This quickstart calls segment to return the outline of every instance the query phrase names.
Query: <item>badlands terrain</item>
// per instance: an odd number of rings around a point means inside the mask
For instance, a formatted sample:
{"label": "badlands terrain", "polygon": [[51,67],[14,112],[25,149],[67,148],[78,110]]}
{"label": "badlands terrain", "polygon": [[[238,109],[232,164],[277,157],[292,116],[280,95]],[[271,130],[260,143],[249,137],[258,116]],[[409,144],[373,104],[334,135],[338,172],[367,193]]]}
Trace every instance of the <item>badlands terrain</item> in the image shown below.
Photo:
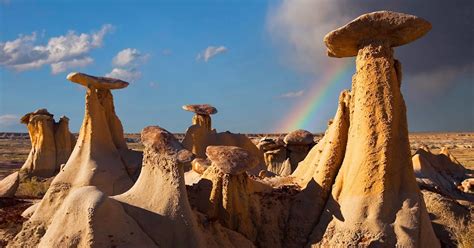
{"label": "badlands terrain", "polygon": [[474,176],[473,171],[473,133],[416,133],[409,135],[405,103],[401,92],[403,71],[401,62],[396,59],[396,48],[421,38],[432,29],[427,20],[411,15],[387,11],[379,11],[360,16],[349,23],[330,32],[324,38],[328,57],[356,57],[356,72],[352,79],[352,89],[341,91],[334,117],[323,134],[313,134],[305,130],[294,130],[287,134],[248,135],[216,130],[211,123],[218,109],[210,104],[184,104],[183,110],[191,112],[190,125],[185,134],[172,134],[158,124],[144,127],[140,134],[124,135],[124,125],[115,111],[113,91],[126,90],[128,83],[120,79],[94,76],[78,72],[69,73],[67,80],[86,88],[83,123],[78,134],[70,133],[68,117],[59,117],[41,108],[25,114],[20,120],[28,129],[29,140],[24,134],[1,134],[2,178],[0,182],[1,213],[0,234],[2,246],[13,247],[454,247],[473,247]]}
{"label": "badlands terrain", "polygon": [[[431,149],[434,153],[438,153],[442,147],[447,147],[457,160],[468,169],[474,170],[474,133],[470,132],[418,132],[409,134],[411,152],[414,154],[418,148],[425,145]],[[16,170],[20,169],[27,158],[31,148],[31,144],[29,138],[28,133],[0,133],[0,179],[2,179]],[[129,148],[139,151],[143,151],[143,145],[140,141],[140,134],[133,133],[129,134],[124,134]],[[244,134],[257,144],[260,139],[264,137],[275,138],[284,137],[287,133],[277,134],[268,133],[270,134]],[[316,143],[324,134],[321,133],[314,133]],[[179,139],[183,139],[185,133],[176,133],[175,136]]]}

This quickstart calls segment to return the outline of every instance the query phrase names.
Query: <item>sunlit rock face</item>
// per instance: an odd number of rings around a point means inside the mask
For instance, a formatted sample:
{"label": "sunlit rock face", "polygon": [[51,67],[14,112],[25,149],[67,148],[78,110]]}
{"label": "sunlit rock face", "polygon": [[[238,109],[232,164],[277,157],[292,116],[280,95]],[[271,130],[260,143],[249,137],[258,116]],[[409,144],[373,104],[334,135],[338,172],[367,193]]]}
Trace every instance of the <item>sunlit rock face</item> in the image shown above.
{"label": "sunlit rock face", "polygon": [[70,133],[68,124],[69,120],[66,116],[61,117],[57,124],[54,120],[53,115],[49,113],[46,109],[39,109],[34,112],[28,113],[21,118],[21,122],[27,125],[28,130],[32,146],[32,148],[26,161],[21,168],[21,173],[26,175],[28,177],[34,176],[39,177],[52,177],[59,171],[60,165],[65,163],[69,157],[75,144],[75,137]]}

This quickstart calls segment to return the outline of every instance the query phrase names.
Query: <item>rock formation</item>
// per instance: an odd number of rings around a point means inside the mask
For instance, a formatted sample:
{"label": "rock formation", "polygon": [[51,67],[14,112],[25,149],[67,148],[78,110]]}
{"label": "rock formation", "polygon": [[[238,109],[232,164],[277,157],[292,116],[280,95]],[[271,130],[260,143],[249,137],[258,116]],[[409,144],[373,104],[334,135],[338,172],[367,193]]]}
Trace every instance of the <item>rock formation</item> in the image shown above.
{"label": "rock formation", "polygon": [[[258,165],[250,172],[253,174],[257,174],[261,169],[265,169],[265,164],[263,154],[248,137],[242,134],[236,134],[229,132],[225,132],[217,133],[216,130],[211,128],[211,124],[210,115],[218,112],[215,108],[207,104],[200,105],[187,105],[183,106],[183,109],[197,113],[193,118],[193,125],[189,127],[182,142],[183,146],[194,154],[199,158],[206,158],[206,148],[209,146],[235,146],[240,147],[246,150],[259,160]],[[188,168],[192,166],[184,166]]]}
{"label": "rock formation", "polygon": [[291,172],[291,165],[288,158],[288,153],[284,143],[283,139],[277,138],[279,139],[270,139],[265,137],[258,142],[257,147],[263,152],[264,156],[264,161],[267,166],[266,170],[280,176],[288,176]]}
{"label": "rock formation", "polygon": [[32,148],[26,161],[20,170],[28,176],[49,177],[53,176],[60,170],[60,165],[66,162],[70,155],[75,144],[75,139],[69,130],[67,117],[62,117],[58,123],[55,123],[53,116],[45,109],[39,109],[34,112],[28,113],[21,118],[21,122],[27,126],[30,137]]}
{"label": "rock formation", "polygon": [[299,162],[303,160],[306,156],[311,148],[314,144],[314,140],[313,134],[308,131],[299,129],[289,133],[285,136],[284,141],[285,142],[291,167],[291,173],[297,168]]}
{"label": "rock formation", "polygon": [[98,98],[102,95],[97,92],[126,87],[129,83],[114,79],[93,77],[82,73],[72,73],[67,76],[71,81],[85,85],[87,89],[85,100],[85,113],[83,122],[76,145],[69,159],[64,167],[53,180],[50,187],[40,203],[37,209],[28,221],[24,223],[23,228],[10,246],[34,246],[38,244],[56,215],[64,214],[59,211],[71,192],[78,188],[86,186],[93,186],[107,195],[122,193],[129,189],[133,184],[119,151],[108,121],[111,113],[106,113],[107,109],[100,103],[105,101]]}
{"label": "rock formation", "polygon": [[193,116],[192,123],[194,125],[198,125],[210,131],[212,130],[212,124],[210,115],[216,114],[218,110],[214,107],[208,104],[197,104],[195,105],[184,105],[182,108],[187,111],[193,112],[196,114]]}
{"label": "rock formation", "polygon": [[456,187],[461,185],[462,181],[467,179],[466,170],[449,152],[446,147],[438,154],[434,154],[426,148],[419,148],[412,157],[414,172],[420,187],[434,191],[446,196],[461,199],[470,197]]}
{"label": "rock formation", "polygon": [[14,197],[16,191],[19,185],[19,174],[20,173],[16,172],[9,175],[0,181],[0,198],[5,197]]}
{"label": "rock formation", "polygon": [[410,15],[386,11],[380,11],[363,15],[344,26],[326,35],[325,42],[328,48],[328,55],[335,57],[348,57],[357,55],[356,64],[356,73],[353,78],[351,98],[349,106],[350,112],[348,138],[343,162],[337,176],[324,212],[311,237],[310,244],[317,246],[364,246],[439,247],[439,242],[434,234],[422,196],[416,182],[411,163],[409,146],[405,104],[400,90],[401,84],[401,67],[399,62],[393,58],[393,48],[410,42],[422,36],[431,29],[431,25],[423,19]]}

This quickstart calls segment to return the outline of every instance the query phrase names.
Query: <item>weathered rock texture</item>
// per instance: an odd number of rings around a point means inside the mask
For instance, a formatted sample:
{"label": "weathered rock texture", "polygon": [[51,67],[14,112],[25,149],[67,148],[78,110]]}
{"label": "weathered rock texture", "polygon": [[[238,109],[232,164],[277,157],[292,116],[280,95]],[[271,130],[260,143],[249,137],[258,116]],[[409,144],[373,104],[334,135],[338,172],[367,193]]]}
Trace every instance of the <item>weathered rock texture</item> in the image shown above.
{"label": "weathered rock texture", "polygon": [[420,37],[430,29],[431,25],[422,19],[408,15],[385,11],[365,14],[345,26],[328,34],[325,39],[330,55],[341,57],[354,55],[353,48],[358,49],[356,63],[356,73],[353,78],[350,105],[350,113],[348,137],[344,159],[333,186],[331,194],[323,214],[310,239],[310,244],[317,246],[366,246],[370,245],[412,247],[439,247],[439,242],[434,234],[422,196],[416,183],[410,157],[405,104],[401,92],[400,64],[394,59],[392,47],[406,43]]}
{"label": "weathered rock texture", "polygon": [[434,154],[425,148],[419,148],[412,158],[413,166],[419,186],[452,198],[463,199],[471,198],[472,202],[474,200],[471,196],[461,191],[457,186],[460,186],[463,180],[467,178],[466,170],[449,152],[445,147],[439,154]]}
{"label": "weathered rock texture", "polygon": [[291,173],[297,168],[299,162],[303,160],[306,156],[314,144],[313,138],[313,134],[308,131],[299,129],[289,133],[285,136],[284,141],[286,145],[289,161],[291,165]]}
{"label": "weathered rock texture", "polygon": [[[103,97],[111,96],[109,92],[105,94],[99,94],[98,91],[109,91],[105,89],[97,89],[93,86],[101,87],[98,82],[87,86],[85,101],[85,113],[83,122],[76,145],[66,164],[54,179],[49,189],[32,216],[24,225],[22,229],[10,246],[27,246],[32,247],[39,244],[43,236],[49,229],[52,220],[63,214],[60,210],[71,192],[75,189],[87,186],[93,186],[107,195],[122,193],[131,187],[133,183],[127,171],[119,150],[125,142],[115,139],[119,134],[111,128],[110,120],[116,120],[120,126],[120,121],[109,117],[116,115],[106,112],[111,110],[101,103],[110,103],[111,98],[105,99]],[[100,199],[102,195],[98,194],[95,199]],[[85,206],[90,203],[84,202]]]}
{"label": "weathered rock texture", "polygon": [[14,197],[16,191],[19,185],[19,174],[20,173],[16,172],[9,175],[0,181],[0,198],[3,197]]}
{"label": "weathered rock texture", "polygon": [[75,144],[75,137],[70,133],[68,125],[69,118],[63,116],[58,123],[55,123],[53,116],[45,109],[39,109],[34,112],[28,113],[21,118],[21,122],[27,125],[28,130],[30,137],[32,148],[26,161],[20,170],[28,176],[49,177],[53,176],[60,170],[60,165],[66,162],[70,155]]}
{"label": "weathered rock texture", "polygon": [[212,123],[210,115],[216,114],[218,110],[214,107],[208,104],[197,104],[195,105],[184,105],[182,108],[187,111],[193,112],[196,114],[193,116],[192,123],[194,125],[198,125],[204,128],[209,131],[212,130]]}
{"label": "weathered rock texture", "polygon": [[250,172],[255,175],[257,175],[259,171],[266,168],[263,154],[249,138],[242,134],[236,134],[229,132],[225,132],[217,133],[215,129],[211,129],[207,126],[197,123],[189,127],[182,142],[183,146],[194,154],[199,158],[206,158],[206,148],[209,146],[236,146],[244,149],[251,153],[259,162]]}

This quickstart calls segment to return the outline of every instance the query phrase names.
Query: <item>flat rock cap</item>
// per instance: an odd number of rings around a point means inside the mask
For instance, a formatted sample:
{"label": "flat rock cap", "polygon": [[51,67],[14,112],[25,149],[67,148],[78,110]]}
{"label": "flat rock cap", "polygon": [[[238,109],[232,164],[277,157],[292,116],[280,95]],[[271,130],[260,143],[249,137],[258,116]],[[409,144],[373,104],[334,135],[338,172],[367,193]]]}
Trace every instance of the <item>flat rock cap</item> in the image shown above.
{"label": "flat rock cap", "polygon": [[242,148],[233,146],[208,146],[206,149],[206,154],[211,161],[213,165],[220,169],[223,173],[235,175],[240,174],[254,167],[258,164],[258,160],[251,155],[248,151]]}
{"label": "flat rock cap", "polygon": [[184,105],[182,108],[187,111],[193,112],[197,114],[206,115],[212,115],[217,113],[217,109],[214,107],[208,104],[197,104],[193,105]]}
{"label": "flat rock cap", "polygon": [[289,133],[285,136],[284,141],[286,144],[295,145],[308,145],[314,142],[314,138],[313,134],[308,131],[300,129]]}
{"label": "flat rock cap", "polygon": [[158,126],[148,126],[142,130],[141,135],[141,140],[145,147],[151,147],[157,151],[161,153],[165,153],[170,156],[174,157],[181,163],[186,163],[191,161],[194,159],[194,155],[183,147],[179,141],[175,138],[173,134],[162,128]]}
{"label": "flat rock cap", "polygon": [[75,83],[77,83],[86,87],[90,85],[97,89],[109,89],[107,90],[119,89],[127,87],[130,83],[123,81],[119,79],[104,77],[98,77],[89,75],[84,73],[76,72],[72,72],[67,75],[67,79]]}
{"label": "flat rock cap", "polygon": [[32,116],[36,116],[41,115],[47,116],[51,118],[53,118],[54,115],[48,112],[48,110],[44,108],[40,109],[37,109],[36,111],[25,114],[20,120],[20,122],[24,124],[28,124]]}
{"label": "flat rock cap", "polygon": [[329,33],[324,37],[324,41],[327,47],[328,56],[333,57],[349,57],[356,56],[361,45],[371,41],[387,41],[391,47],[397,47],[411,42],[425,35],[431,28],[431,24],[427,21],[421,18],[412,15],[388,11],[378,11],[362,15],[345,25]]}

